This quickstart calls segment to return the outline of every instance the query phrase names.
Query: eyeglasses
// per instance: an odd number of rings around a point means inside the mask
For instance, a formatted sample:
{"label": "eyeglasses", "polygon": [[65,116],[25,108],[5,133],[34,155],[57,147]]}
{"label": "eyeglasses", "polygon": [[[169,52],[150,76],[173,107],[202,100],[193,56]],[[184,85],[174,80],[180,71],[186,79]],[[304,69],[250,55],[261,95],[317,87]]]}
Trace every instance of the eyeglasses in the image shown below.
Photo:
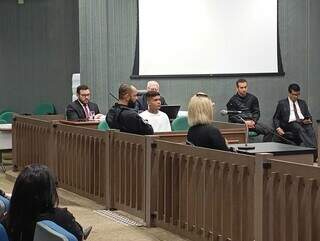
{"label": "eyeglasses", "polygon": [[300,92],[297,92],[293,93],[289,93],[293,96],[298,97],[300,96]]}
{"label": "eyeglasses", "polygon": [[80,94],[80,96],[85,97],[87,97],[91,95],[89,94]]}

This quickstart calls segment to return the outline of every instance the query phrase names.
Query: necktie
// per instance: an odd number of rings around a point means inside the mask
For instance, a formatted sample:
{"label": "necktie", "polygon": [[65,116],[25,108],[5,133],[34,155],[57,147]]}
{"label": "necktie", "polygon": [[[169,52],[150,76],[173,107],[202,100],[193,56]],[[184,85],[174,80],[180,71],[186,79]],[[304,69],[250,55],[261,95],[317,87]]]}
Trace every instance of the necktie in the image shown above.
{"label": "necktie", "polygon": [[295,117],[297,122],[301,122],[300,118],[297,111],[296,102],[293,102],[293,105]]}
{"label": "necktie", "polygon": [[84,106],[84,109],[87,121],[89,118],[89,113],[88,108],[86,104],[82,105]]}

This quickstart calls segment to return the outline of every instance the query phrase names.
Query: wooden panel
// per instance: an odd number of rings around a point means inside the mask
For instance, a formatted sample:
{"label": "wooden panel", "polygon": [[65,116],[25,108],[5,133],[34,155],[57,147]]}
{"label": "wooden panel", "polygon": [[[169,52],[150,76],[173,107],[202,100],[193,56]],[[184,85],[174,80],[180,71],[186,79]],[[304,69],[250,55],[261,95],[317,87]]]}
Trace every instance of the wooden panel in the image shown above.
{"label": "wooden panel", "polygon": [[226,152],[188,146],[159,140],[155,140],[155,146],[151,166],[152,185],[151,196],[157,198],[151,198],[153,207],[151,212],[156,213],[156,218],[155,223],[160,226],[176,233],[182,234],[194,240],[253,240],[253,191],[254,163],[255,157]]}
{"label": "wooden panel", "polygon": [[271,160],[270,168],[264,170],[264,227],[263,240],[266,241],[272,240],[277,241],[287,241],[291,240],[298,241],[316,241],[320,239],[320,188],[320,168],[294,163],[275,160]]}
{"label": "wooden panel", "polygon": [[112,179],[112,194],[114,198],[113,202],[114,208],[121,209],[141,218],[145,219],[145,151],[146,141],[144,136],[118,132],[114,132],[112,136],[112,143],[113,155],[110,160],[112,165],[111,169],[113,174]]}
{"label": "wooden panel", "polygon": [[54,138],[56,145],[57,156],[56,160],[57,164],[57,176],[60,186],[66,189],[96,201],[102,204],[105,204],[106,192],[105,194],[106,186],[106,152],[108,152],[105,145],[107,136],[106,133],[98,130],[76,126],[72,126],[61,124],[57,124],[54,128]]}

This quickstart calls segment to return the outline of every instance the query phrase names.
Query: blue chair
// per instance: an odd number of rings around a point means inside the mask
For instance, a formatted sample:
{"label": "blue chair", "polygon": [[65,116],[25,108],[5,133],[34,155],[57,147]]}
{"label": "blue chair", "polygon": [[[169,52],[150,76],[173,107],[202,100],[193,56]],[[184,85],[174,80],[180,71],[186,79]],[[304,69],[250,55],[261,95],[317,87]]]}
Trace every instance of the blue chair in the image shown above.
{"label": "blue chair", "polygon": [[3,225],[0,223],[0,240],[3,241],[9,241],[7,233]]}
{"label": "blue chair", "polygon": [[97,129],[103,131],[109,130],[110,128],[105,120],[102,121],[98,124]]}
{"label": "blue chair", "polygon": [[182,117],[177,117],[177,118],[173,120],[172,125],[172,131],[187,131],[189,128],[188,122],[188,118],[185,116],[180,116]]}
{"label": "blue chair", "polygon": [[63,228],[55,223],[51,221],[47,220],[45,220],[37,222],[34,235],[34,240],[32,241],[78,241],[76,237],[68,231]]}
{"label": "blue chair", "polygon": [[0,195],[0,216],[9,210],[10,204],[10,200],[5,197],[4,197]]}

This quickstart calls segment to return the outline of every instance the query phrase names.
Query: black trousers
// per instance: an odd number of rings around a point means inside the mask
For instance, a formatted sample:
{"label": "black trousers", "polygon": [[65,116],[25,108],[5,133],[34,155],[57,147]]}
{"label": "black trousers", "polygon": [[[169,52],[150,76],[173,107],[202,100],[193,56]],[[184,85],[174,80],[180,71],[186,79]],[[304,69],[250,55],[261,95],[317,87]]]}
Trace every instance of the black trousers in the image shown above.
{"label": "black trousers", "polygon": [[264,142],[271,142],[273,138],[273,132],[271,128],[266,125],[262,123],[256,123],[255,126],[255,128],[251,128],[248,130],[253,131],[254,131],[258,134],[260,134],[264,136],[263,139]]}
{"label": "black trousers", "polygon": [[293,133],[295,137],[300,139],[294,141],[298,141],[300,140],[302,145],[306,147],[311,147],[315,148],[317,147],[317,143],[314,129],[313,128],[312,124],[306,124],[295,122],[290,122],[286,128],[285,127],[285,131],[289,131]]}

